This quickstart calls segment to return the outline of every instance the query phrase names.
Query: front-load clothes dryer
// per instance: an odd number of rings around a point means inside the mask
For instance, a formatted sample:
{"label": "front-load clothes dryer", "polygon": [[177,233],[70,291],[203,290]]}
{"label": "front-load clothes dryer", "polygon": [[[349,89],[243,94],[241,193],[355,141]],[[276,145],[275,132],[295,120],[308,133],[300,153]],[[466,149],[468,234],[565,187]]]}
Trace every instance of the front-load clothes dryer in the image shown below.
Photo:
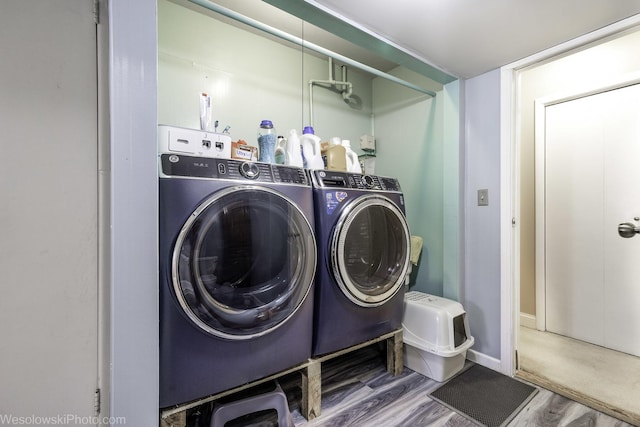
{"label": "front-load clothes dryer", "polygon": [[336,351],[361,343],[401,328],[403,309],[404,286],[409,270],[410,248],[410,234],[405,215],[404,198],[397,179],[352,173],[316,170],[312,174],[316,222],[316,237],[318,245],[318,264],[316,282],[313,355],[317,356]]}
{"label": "front-load clothes dryer", "polygon": [[316,262],[312,190],[309,177],[302,168],[224,159],[194,157],[174,154],[160,154],[159,200],[160,338],[160,407],[164,408],[191,401],[253,381],[306,362],[312,353],[313,287]]}

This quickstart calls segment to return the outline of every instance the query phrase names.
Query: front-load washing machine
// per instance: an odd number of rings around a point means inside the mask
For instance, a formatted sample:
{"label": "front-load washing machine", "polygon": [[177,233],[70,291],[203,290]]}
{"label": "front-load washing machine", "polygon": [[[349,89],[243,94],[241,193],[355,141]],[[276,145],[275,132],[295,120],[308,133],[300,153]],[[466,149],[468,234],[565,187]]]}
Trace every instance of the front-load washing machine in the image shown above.
{"label": "front-load washing machine", "polygon": [[247,383],[306,362],[311,355],[313,308],[313,287],[316,262],[312,191],[309,175],[301,168],[226,159],[195,157],[170,153],[160,153],[159,169],[160,365],[160,407],[164,408],[191,401]]}
{"label": "front-load washing machine", "polygon": [[316,282],[313,355],[318,356],[352,346],[401,328],[403,308],[404,286],[409,271],[410,249],[410,234],[405,215],[404,197],[397,179],[352,173],[316,170],[312,174],[316,222],[316,237],[318,245],[318,264]]}

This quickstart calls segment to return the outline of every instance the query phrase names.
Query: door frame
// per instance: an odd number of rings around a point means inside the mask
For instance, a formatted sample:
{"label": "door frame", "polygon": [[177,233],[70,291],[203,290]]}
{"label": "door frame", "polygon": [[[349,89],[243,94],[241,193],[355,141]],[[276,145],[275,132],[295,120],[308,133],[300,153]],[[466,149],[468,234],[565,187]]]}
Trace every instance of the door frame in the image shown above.
{"label": "door frame", "polygon": [[615,23],[510,64],[506,65],[500,69],[500,193],[500,289],[501,293],[500,334],[501,351],[500,372],[512,376],[516,373],[517,350],[520,308],[520,196],[519,183],[520,161],[520,147],[521,143],[519,133],[521,117],[517,102],[519,95],[519,73],[528,67],[556,58],[604,39],[624,32],[640,25],[640,14]]}
{"label": "door frame", "polygon": [[640,72],[635,72],[587,89],[574,90],[543,97],[535,100],[534,114],[535,174],[535,248],[535,270],[536,278],[535,282],[536,304],[536,330],[546,331],[546,246],[540,243],[545,241],[546,222],[545,217],[546,208],[545,199],[546,194],[545,177],[546,118],[546,107],[629,86],[640,83]]}

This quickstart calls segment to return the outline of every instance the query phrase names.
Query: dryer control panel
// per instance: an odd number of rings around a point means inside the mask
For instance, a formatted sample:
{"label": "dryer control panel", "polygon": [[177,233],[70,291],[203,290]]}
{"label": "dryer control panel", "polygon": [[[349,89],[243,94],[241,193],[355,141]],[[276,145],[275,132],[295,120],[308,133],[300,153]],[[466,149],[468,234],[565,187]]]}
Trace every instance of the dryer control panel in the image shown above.
{"label": "dryer control panel", "polygon": [[316,187],[329,188],[345,188],[365,190],[395,192],[401,192],[399,181],[395,178],[335,171],[317,170],[313,170],[312,175],[313,182]]}
{"label": "dryer control panel", "polygon": [[173,154],[160,154],[160,177],[188,177],[260,182],[295,184],[309,186],[310,182],[304,168],[265,163],[226,159],[205,158]]}

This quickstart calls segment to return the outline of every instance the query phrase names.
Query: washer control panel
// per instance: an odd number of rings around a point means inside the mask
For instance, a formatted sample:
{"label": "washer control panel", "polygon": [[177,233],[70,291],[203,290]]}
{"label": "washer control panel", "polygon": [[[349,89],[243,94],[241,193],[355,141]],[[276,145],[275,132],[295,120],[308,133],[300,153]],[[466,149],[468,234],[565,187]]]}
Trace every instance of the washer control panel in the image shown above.
{"label": "washer control panel", "polygon": [[345,188],[365,190],[384,191],[401,192],[401,188],[398,180],[394,178],[383,177],[374,175],[369,175],[336,171],[314,170],[312,173],[313,182],[316,187],[329,188]]}
{"label": "washer control panel", "polygon": [[305,169],[301,168],[274,164],[237,160],[196,157],[176,154],[160,154],[160,177],[189,177],[261,182],[296,184],[301,185],[311,185]]}

